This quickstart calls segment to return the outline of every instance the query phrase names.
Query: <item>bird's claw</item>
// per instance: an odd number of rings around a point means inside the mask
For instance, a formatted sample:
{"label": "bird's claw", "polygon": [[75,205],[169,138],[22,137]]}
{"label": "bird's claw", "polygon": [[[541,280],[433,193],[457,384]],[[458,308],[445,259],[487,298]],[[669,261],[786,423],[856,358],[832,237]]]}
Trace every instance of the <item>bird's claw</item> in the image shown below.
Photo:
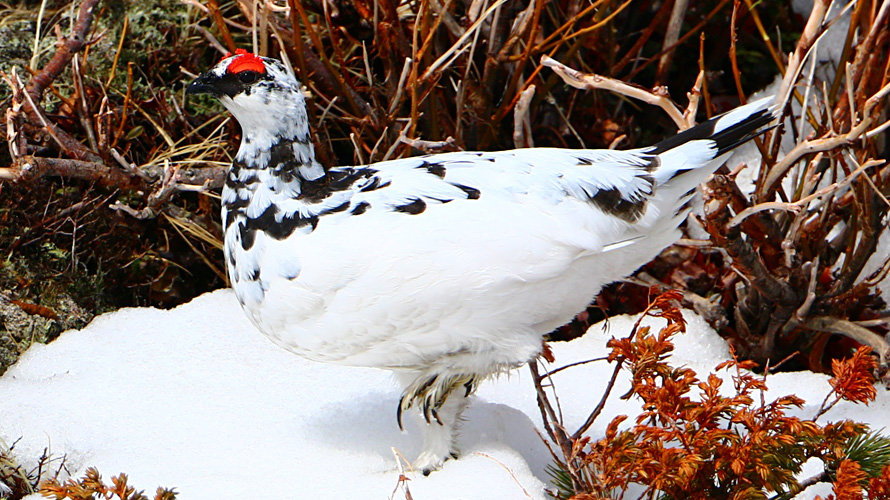
{"label": "bird's claw", "polygon": [[474,392],[479,380],[474,374],[458,374],[445,376],[437,374],[424,378],[419,378],[410,386],[406,389],[401,398],[397,410],[397,417],[399,428],[404,431],[402,420],[402,413],[415,406],[419,407],[426,422],[430,425],[434,420],[440,425],[444,425],[438,414],[439,410],[453,391],[462,386],[466,389],[465,397]]}

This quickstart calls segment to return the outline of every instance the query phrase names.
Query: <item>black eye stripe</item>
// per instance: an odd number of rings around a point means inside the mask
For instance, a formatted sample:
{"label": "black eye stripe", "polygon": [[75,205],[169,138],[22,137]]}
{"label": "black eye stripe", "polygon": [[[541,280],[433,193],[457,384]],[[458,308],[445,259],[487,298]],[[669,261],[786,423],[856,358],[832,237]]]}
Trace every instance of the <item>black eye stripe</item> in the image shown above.
{"label": "black eye stripe", "polygon": [[245,70],[237,73],[232,73],[226,72],[215,80],[212,85],[218,92],[232,98],[236,95],[243,92],[249,94],[259,81],[274,81],[274,77],[266,73],[261,73],[254,71]]}

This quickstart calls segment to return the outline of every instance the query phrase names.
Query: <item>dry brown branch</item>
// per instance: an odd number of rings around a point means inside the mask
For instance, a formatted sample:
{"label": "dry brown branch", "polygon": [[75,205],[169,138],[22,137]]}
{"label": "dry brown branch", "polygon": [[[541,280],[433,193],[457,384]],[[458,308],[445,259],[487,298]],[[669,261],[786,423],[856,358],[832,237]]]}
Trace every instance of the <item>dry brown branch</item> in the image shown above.
{"label": "dry brown branch", "polygon": [[206,8],[208,9],[218,29],[222,35],[228,49],[228,52],[234,52],[236,48],[236,45],[231,35],[220,11],[219,5],[217,0],[208,0]]}
{"label": "dry brown branch", "polygon": [[[536,390],[538,406],[542,416],[542,421],[548,435],[559,447],[564,457],[571,457],[573,448],[572,438],[561,424],[557,415],[542,384],[543,378],[539,372],[537,359],[528,363],[528,364]],[[564,468],[570,477],[574,488],[577,490],[583,483],[577,472],[578,468],[577,464],[572,464],[566,463]]]}
{"label": "dry brown branch", "polygon": [[514,114],[514,123],[513,140],[515,148],[534,147],[534,141],[532,135],[532,130],[529,112],[529,107],[534,96],[536,87],[533,85],[520,93],[521,97],[517,103]]}
{"label": "dry brown branch", "polygon": [[313,83],[317,85],[322,84],[334,90],[335,95],[343,96],[349,104],[353,112],[359,116],[363,115],[375,120],[376,114],[371,106],[355,92],[352,88],[348,86],[327,56],[320,35],[312,28],[314,24],[310,20],[301,2],[296,1],[292,3],[298,13],[313,43],[317,49],[320,57],[305,46],[302,53],[309,71],[313,73]]}
{"label": "dry brown branch", "polygon": [[[710,186],[712,190],[711,201],[704,204],[708,230],[715,244],[726,251],[732,259],[734,267],[759,294],[775,306],[776,310],[773,314],[774,322],[770,323],[770,329],[764,332],[757,347],[760,352],[754,354],[755,358],[762,359],[763,353],[773,353],[775,337],[779,332],[779,325],[784,325],[798,306],[800,300],[795,290],[785,281],[774,276],[749,239],[744,238],[739,226],[727,227],[729,216],[728,204],[730,198],[725,191],[729,181],[721,176],[716,176]],[[744,321],[736,320],[743,325]]]}
{"label": "dry brown branch", "polygon": [[644,69],[650,64],[657,60],[665,52],[672,50],[677,46],[683,43],[689,38],[697,33],[699,33],[711,19],[723,9],[730,0],[721,0],[721,2],[716,6],[695,26],[679,38],[674,45],[663,50],[638,66],[626,76],[629,79],[634,78],[638,73]]}
{"label": "dry brown branch", "polygon": [[679,37],[680,30],[682,26],[688,6],[689,0],[675,0],[673,4],[662,47],[662,54],[660,58],[656,74],[656,82],[663,82],[669,69],[673,54],[673,50]]}
{"label": "dry brown branch", "polygon": [[789,57],[784,79],[777,95],[777,102],[783,104],[787,102],[801,70],[803,61],[813,45],[822,33],[824,29],[824,22],[830,0],[814,0],[812,10],[794,52]]}
{"label": "dry brown branch", "polygon": [[777,184],[796,163],[805,155],[820,152],[829,151],[853,143],[869,132],[869,128],[873,122],[875,117],[874,113],[875,107],[885,99],[890,92],[890,84],[888,84],[867,100],[861,121],[853,126],[849,132],[832,137],[828,137],[800,142],[781,160],[770,169],[765,180],[760,187],[757,199],[769,199]]}
{"label": "dry brown branch", "polygon": [[765,202],[747,208],[736,215],[727,223],[727,227],[731,228],[740,224],[748,217],[757,213],[769,210],[783,210],[798,213],[808,204],[812,201],[820,197],[825,196],[845,188],[855,180],[868,168],[878,166],[882,166],[887,162],[882,160],[871,160],[860,166],[853,172],[840,181],[827,186],[800,199],[794,202]]}
{"label": "dry brown branch", "polygon": [[631,0],[627,0],[622,3],[610,13],[590,26],[584,28],[574,32],[566,37],[567,41],[574,38],[581,38],[596,30],[603,28],[605,26],[631,4]]}
{"label": "dry brown branch", "polygon": [[11,105],[6,111],[6,130],[8,146],[11,158],[16,158],[27,151],[26,137],[21,130],[24,118],[21,114],[21,110],[24,100],[24,88],[18,76],[15,68],[13,68],[11,75],[3,75],[3,78],[12,91]]}
{"label": "dry brown branch", "polygon": [[91,115],[85,90],[83,85],[83,81],[79,54],[76,53],[72,61],[73,81],[76,95],[80,99],[76,99],[79,105],[75,107],[76,113],[84,131],[86,132],[90,147],[94,152],[98,151],[98,144],[94,125],[91,120]]}
{"label": "dry brown branch", "polygon": [[21,92],[14,91],[17,97],[20,95],[24,97],[24,101],[29,105],[27,109],[32,112],[25,114],[36,117],[44,129],[57,144],[61,147],[63,151],[69,151],[59,134],[57,128],[50,124],[44,115],[42,110],[36,104],[28,92]]}
{"label": "dry brown branch", "polygon": [[442,149],[442,148],[453,147],[455,142],[454,138],[449,136],[444,141],[432,141],[410,138],[403,134],[399,136],[399,141],[427,153]]}
{"label": "dry brown branch", "polygon": [[760,35],[769,52],[772,59],[776,66],[781,72],[785,72],[784,64],[781,57],[773,44],[769,33],[764,26],[760,16],[756,9],[756,5],[750,0],[744,0],[747,8],[750,13]]}
{"label": "dry brown branch", "polygon": [[40,157],[29,155],[19,156],[12,167],[0,168],[0,180],[15,181],[32,181],[40,178],[53,176],[94,181],[103,186],[125,188],[134,188],[137,184],[136,179],[116,169],[108,167],[103,163],[71,159],[63,159]]}
{"label": "dry brown branch", "polygon": [[[162,170],[158,173],[162,175],[161,180],[156,189],[148,196],[146,206],[137,210],[123,204],[118,201],[108,207],[113,210],[122,211],[138,219],[151,219],[156,217],[161,211],[166,202],[177,192],[185,191],[190,192],[204,192],[210,189],[221,187],[224,180],[225,170],[220,168],[216,169],[207,168],[201,169],[181,169],[180,165],[172,164],[166,159]],[[216,269],[211,264],[211,269]]]}
{"label": "dry brown branch", "polygon": [[412,62],[412,58],[406,58],[398,82],[395,95],[390,104],[388,111],[388,115],[393,115],[396,111],[402,100],[402,97],[406,80],[411,70]]}
{"label": "dry brown branch", "polygon": [[705,80],[705,70],[700,70],[693,88],[687,94],[687,96],[689,103],[686,109],[683,113],[686,128],[692,128],[696,123],[696,117],[698,110],[699,102],[702,94],[701,90]]}
{"label": "dry brown branch", "polygon": [[[817,297],[815,292],[818,282],[818,275],[820,268],[819,264],[820,258],[818,255],[813,262],[805,264],[810,267],[810,273],[806,297],[803,303],[795,313],[794,319],[796,323],[804,322],[808,316],[811,308]],[[794,324],[793,322],[789,322],[786,332],[791,330],[790,325]]]}
{"label": "dry brown branch", "polygon": [[881,336],[863,327],[849,321],[838,318],[825,316],[812,317],[806,322],[806,326],[812,330],[829,332],[843,335],[852,339],[863,345],[870,346],[874,352],[878,354],[882,365],[886,365],[890,358],[890,344]]}
{"label": "dry brown branch", "polygon": [[116,149],[112,148],[109,151],[113,159],[129,174],[139,176],[144,181],[149,182],[153,182],[154,178],[153,178],[142,170],[134,166],[124,158],[120,154]]}
{"label": "dry brown branch", "polygon": [[583,20],[587,16],[596,11],[604,3],[604,0],[596,0],[573,16],[552,32],[542,41],[538,45],[534,46],[533,51],[538,53],[553,49],[553,43],[559,43],[564,39],[565,33]]}
{"label": "dry brown branch", "polygon": [[746,94],[741,83],[741,73],[738,66],[737,55],[737,19],[741,0],[735,0],[733,6],[730,25],[730,40],[729,55],[734,81],[739,98],[742,103],[746,103]]}
{"label": "dry brown branch", "polygon": [[687,128],[687,122],[682,113],[670,99],[665,89],[660,87],[652,91],[611,78],[595,74],[585,74],[569,67],[545,55],[541,59],[541,64],[554,70],[567,84],[580,89],[600,89],[607,90],[657,106],[663,109],[674,122],[681,131]]}
{"label": "dry brown branch", "polygon": [[99,0],[84,0],[79,7],[77,18],[70,36],[62,40],[52,58],[41,71],[34,75],[26,86],[26,90],[35,101],[41,101],[44,92],[49,86],[70,64],[75,54],[83,49],[87,43],[86,38],[90,30],[93,18],[92,12]]}
{"label": "dry brown branch", "polygon": [[[638,59],[644,46],[660,26],[658,22],[651,22],[642,32],[634,44],[620,60],[614,65],[613,72],[616,73],[622,71],[625,66],[635,59]],[[663,2],[658,12],[655,14],[654,19],[661,19],[668,18],[668,10],[672,7],[671,2]],[[676,41],[671,47],[672,50],[676,45]]]}
{"label": "dry brown branch", "polygon": [[461,36],[453,45],[433,62],[424,72],[420,79],[426,81],[436,72],[452,63],[463,51],[467,50],[471,46],[464,44],[482,25],[485,20],[493,13],[504,4],[507,0],[497,0],[491,5],[485,11]]}
{"label": "dry brown branch", "polygon": [[436,14],[442,18],[444,24],[453,37],[458,38],[463,34],[464,30],[458,21],[451,15],[446,6],[437,0],[431,0],[431,5]]}
{"label": "dry brown branch", "polygon": [[204,36],[205,39],[222,55],[226,54],[228,51],[211,32],[202,26],[196,26],[195,29]]}
{"label": "dry brown branch", "polygon": [[[87,38],[93,19],[93,10],[99,0],[83,0],[78,10],[78,14],[71,34],[62,40],[50,61],[36,74],[29,80],[25,87],[28,97],[36,106],[42,99],[44,92],[51,84],[69,65],[77,52],[81,51],[87,44]],[[59,142],[65,151],[76,159],[91,162],[102,162],[101,158],[63,130],[48,122],[45,127]],[[41,121],[39,108],[28,106],[24,108],[30,122],[35,125]]]}

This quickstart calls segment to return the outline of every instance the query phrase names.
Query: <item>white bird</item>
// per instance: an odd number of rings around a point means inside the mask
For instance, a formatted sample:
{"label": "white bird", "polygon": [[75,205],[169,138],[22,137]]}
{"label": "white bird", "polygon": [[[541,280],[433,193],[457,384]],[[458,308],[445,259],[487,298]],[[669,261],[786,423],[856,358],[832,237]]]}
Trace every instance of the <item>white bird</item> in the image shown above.
{"label": "white bird", "polygon": [[225,231],[224,254],[233,291],[253,324],[280,347],[314,361],[393,370],[404,389],[398,409],[400,427],[402,412],[416,406],[421,411],[424,445],[414,467],[428,474],[456,455],[456,429],[470,396],[482,380],[522,365],[542,353],[542,337],[584,310],[603,285],[628,276],[677,239],[696,187],[725,160],[729,151],[753,137],[776,116],[771,98],[757,101],[710,120],[651,147],[625,151],[537,148],[495,152],[454,152],[387,161],[364,166],[324,168],[316,161],[301,86],[279,61],[238,50],[194,81],[187,92],[215,95],[242,125],[242,141],[222,191],[222,218]]}

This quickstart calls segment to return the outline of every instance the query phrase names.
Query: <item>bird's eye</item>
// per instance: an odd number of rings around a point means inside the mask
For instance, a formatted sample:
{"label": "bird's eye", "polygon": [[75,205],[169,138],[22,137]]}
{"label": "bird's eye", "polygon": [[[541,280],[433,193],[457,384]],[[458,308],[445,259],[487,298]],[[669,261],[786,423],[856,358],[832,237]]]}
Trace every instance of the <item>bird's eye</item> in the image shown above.
{"label": "bird's eye", "polygon": [[254,83],[258,80],[260,76],[258,72],[252,71],[243,71],[238,74],[239,81],[245,84],[250,84]]}

